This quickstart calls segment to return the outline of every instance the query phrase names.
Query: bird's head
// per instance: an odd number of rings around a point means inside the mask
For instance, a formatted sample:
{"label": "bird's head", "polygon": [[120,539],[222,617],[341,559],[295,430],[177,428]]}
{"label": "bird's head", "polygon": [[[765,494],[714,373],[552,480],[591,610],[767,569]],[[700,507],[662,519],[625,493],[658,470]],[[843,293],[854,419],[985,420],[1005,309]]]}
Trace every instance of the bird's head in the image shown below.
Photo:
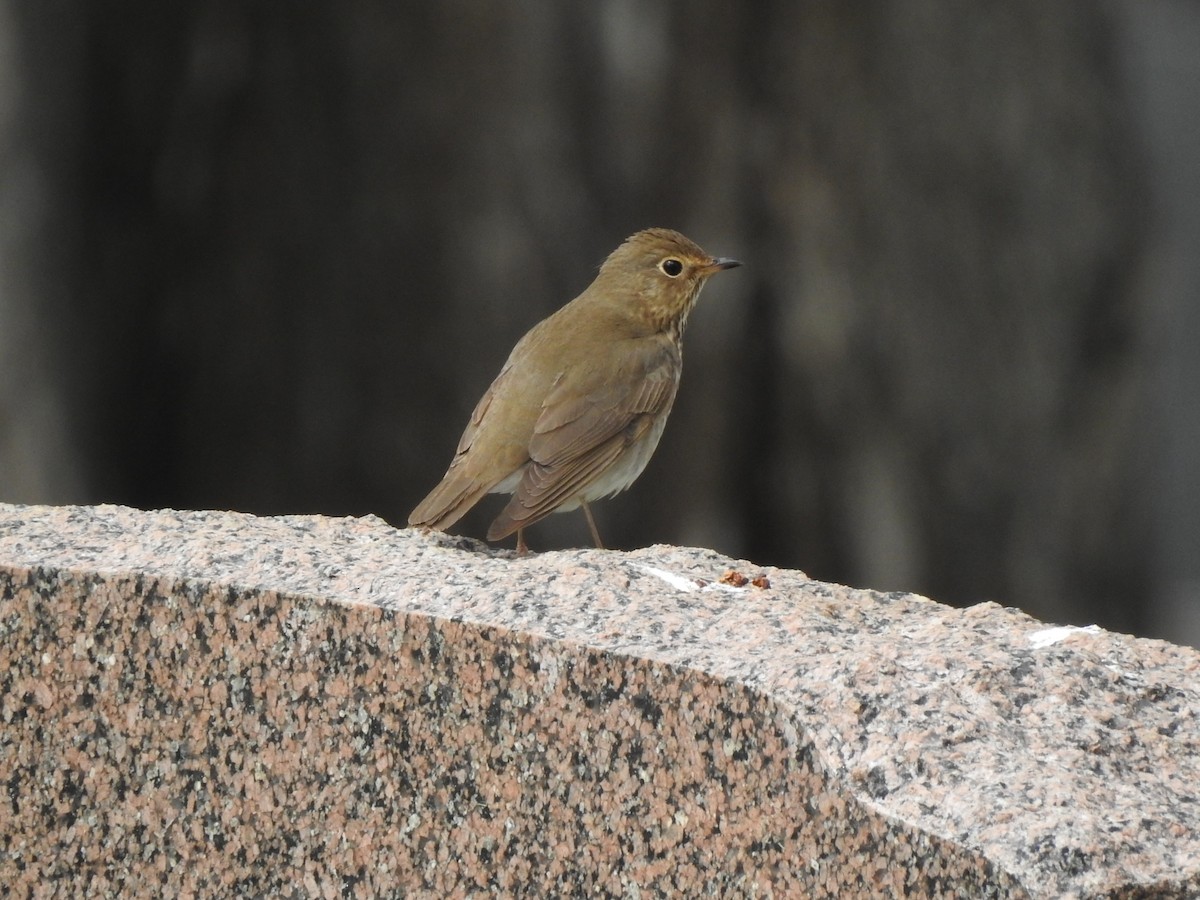
{"label": "bird's head", "polygon": [[650,228],[633,234],[613,251],[602,265],[595,284],[605,295],[624,305],[631,304],[631,311],[644,320],[655,330],[682,329],[704,283],[716,272],[741,265],[737,259],[711,256],[682,234],[666,228]]}

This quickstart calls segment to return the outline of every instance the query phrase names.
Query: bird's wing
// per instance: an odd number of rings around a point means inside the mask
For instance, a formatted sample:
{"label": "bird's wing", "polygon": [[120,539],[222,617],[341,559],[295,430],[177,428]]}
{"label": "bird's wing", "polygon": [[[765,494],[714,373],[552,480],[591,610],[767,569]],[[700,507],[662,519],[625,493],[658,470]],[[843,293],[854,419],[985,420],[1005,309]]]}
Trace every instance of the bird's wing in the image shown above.
{"label": "bird's wing", "polygon": [[620,458],[626,447],[640,439],[659,417],[669,412],[676,392],[680,361],[677,348],[665,339],[641,339],[614,345],[613,363],[565,371],[545,400],[529,446],[530,461],[513,497],[488,531],[489,541],[501,538],[550,514],[558,505],[582,492]]}

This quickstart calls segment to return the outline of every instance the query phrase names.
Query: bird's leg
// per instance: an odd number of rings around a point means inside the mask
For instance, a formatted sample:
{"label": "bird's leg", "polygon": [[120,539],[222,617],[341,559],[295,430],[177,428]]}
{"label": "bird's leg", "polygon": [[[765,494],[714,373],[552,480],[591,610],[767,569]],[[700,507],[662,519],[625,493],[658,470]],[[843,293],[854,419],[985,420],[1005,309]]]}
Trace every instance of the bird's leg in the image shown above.
{"label": "bird's leg", "polygon": [[581,506],[586,518],[594,542],[597,549],[605,549],[599,534],[589,507],[586,502],[581,501]]}
{"label": "bird's leg", "polygon": [[523,532],[523,528],[517,528],[517,544],[516,548],[518,556],[524,556],[529,553],[529,549],[524,539]]}

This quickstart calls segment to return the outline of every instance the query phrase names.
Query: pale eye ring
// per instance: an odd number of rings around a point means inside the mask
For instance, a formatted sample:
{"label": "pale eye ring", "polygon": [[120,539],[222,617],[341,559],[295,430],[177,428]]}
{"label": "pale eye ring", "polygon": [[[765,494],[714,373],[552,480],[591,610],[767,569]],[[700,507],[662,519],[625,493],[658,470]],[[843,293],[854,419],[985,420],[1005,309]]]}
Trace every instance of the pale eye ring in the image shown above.
{"label": "pale eye ring", "polygon": [[659,266],[660,270],[669,277],[674,278],[680,275],[683,270],[683,265],[681,261],[673,257],[668,257],[661,262]]}

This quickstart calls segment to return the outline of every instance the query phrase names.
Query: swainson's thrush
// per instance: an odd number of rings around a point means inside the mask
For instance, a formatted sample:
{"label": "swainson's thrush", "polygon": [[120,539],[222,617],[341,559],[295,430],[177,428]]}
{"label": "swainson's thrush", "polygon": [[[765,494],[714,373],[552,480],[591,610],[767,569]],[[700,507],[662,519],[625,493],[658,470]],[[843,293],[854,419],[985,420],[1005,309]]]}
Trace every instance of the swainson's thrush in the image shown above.
{"label": "swainson's thrush", "polygon": [[444,478],[410,515],[409,523],[443,530],[453,525],[487,493],[509,493],[513,497],[488,529],[487,540],[498,540],[516,531],[518,552],[526,552],[523,529],[552,513],[582,507],[597,548],[603,546],[587,503],[626,490],[644,469],[658,443],[678,388],[682,367],[681,338],[687,319],[706,280],[718,271],[740,265],[737,260],[713,257],[682,235],[669,229],[651,228],[632,235],[607,257],[593,282],[582,294],[532,328],[515,346],[503,368],[476,406]]}

